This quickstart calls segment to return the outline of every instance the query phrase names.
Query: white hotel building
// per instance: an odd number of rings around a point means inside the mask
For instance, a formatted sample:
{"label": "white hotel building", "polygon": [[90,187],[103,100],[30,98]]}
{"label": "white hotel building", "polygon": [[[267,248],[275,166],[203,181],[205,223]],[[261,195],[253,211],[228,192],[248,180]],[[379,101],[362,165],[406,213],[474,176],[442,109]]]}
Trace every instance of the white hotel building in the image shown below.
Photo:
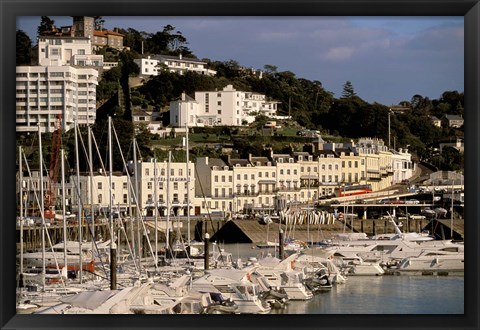
{"label": "white hotel building", "polygon": [[136,59],[134,61],[139,67],[141,76],[156,76],[166,69],[167,70],[174,73],[183,74],[190,71],[200,74],[212,76],[216,75],[216,71],[206,68],[207,63],[201,61],[195,58],[182,57],[182,55],[177,56],[157,55],[152,56],[147,56],[146,58]]}
{"label": "white hotel building", "polygon": [[70,37],[64,36],[60,37],[52,36],[43,36],[39,38],[38,45],[38,57],[40,66],[62,66],[69,65],[74,66],[103,68],[103,55],[96,55],[92,53],[92,44],[90,38],[86,37]]}
{"label": "white hotel building", "polygon": [[232,85],[228,85],[221,91],[217,91],[195,92],[194,99],[183,94],[179,100],[170,103],[170,123],[176,127],[184,127],[187,119],[190,127],[197,126],[240,126],[254,122],[256,114],[262,114],[268,117],[275,116],[279,102],[267,100],[266,96],[257,93],[237,91]]}

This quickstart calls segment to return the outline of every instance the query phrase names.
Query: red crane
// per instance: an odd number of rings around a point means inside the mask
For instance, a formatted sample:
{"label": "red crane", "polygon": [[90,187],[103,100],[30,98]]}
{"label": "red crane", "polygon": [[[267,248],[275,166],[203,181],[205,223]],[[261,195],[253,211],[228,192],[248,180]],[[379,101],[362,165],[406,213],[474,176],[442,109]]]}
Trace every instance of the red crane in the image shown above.
{"label": "red crane", "polygon": [[52,145],[51,150],[49,171],[49,175],[47,183],[47,188],[45,196],[45,207],[44,214],[45,218],[55,218],[56,183],[57,185],[59,157],[58,154],[60,149],[62,129],[61,125],[62,121],[62,115],[60,114],[56,116],[53,135],[52,136]]}

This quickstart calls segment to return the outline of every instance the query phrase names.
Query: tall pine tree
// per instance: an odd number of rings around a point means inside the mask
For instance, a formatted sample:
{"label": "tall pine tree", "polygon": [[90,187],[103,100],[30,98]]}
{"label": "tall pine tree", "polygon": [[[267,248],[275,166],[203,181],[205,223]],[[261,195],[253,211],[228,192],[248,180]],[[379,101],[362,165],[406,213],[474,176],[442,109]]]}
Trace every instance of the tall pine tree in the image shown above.
{"label": "tall pine tree", "polygon": [[343,86],[342,98],[349,98],[355,96],[356,96],[356,94],[353,87],[352,83],[349,81],[347,81]]}

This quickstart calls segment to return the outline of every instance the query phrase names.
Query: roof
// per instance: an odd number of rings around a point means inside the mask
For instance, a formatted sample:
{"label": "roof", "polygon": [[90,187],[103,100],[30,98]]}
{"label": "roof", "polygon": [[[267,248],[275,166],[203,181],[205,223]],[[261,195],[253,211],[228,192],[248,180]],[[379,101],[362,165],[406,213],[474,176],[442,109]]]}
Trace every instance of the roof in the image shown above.
{"label": "roof", "polygon": [[[278,241],[279,235],[280,224],[275,222],[268,225],[263,224],[258,221],[252,220],[229,220],[211,237],[211,241],[215,241],[227,243],[260,243],[268,241]],[[317,241],[325,239],[331,239],[334,233],[340,232],[344,229],[340,221],[335,223],[327,225],[325,224],[319,225],[322,230],[318,231],[318,225],[310,225],[309,232],[306,224],[297,224],[295,228],[295,233],[285,235],[285,239],[289,237],[306,242],[309,235],[310,240]],[[281,228],[285,228],[284,224]]]}
{"label": "roof", "polygon": [[208,160],[208,164],[210,167],[217,166],[222,167],[222,170],[224,166],[228,166],[227,165],[222,159],[218,158],[209,158]]}
{"label": "roof", "polygon": [[124,35],[120,33],[113,31],[109,30],[105,30],[99,31],[101,30],[95,30],[94,32],[94,36],[108,37],[106,36],[111,35],[124,37]]}
{"label": "roof", "polygon": [[151,116],[151,113],[146,111],[143,109],[133,109],[132,114],[134,116],[141,116],[139,115]]}
{"label": "roof", "polygon": [[196,58],[186,57],[184,57],[180,58],[179,56],[161,55],[156,56],[160,59],[167,60],[178,61],[185,62],[204,63],[206,63]]}
{"label": "roof", "polygon": [[[260,166],[267,166],[270,161],[267,157],[251,157],[251,159],[250,160],[253,165]],[[257,162],[260,162],[260,165],[257,165]]]}
{"label": "roof", "polygon": [[332,150],[318,150],[316,153],[316,155],[334,155],[332,156],[338,157],[338,155]]}
{"label": "roof", "polygon": [[[463,240],[464,238],[464,219],[457,219],[453,220],[453,225],[451,227],[452,221],[451,219],[434,219],[427,224],[422,230],[428,230],[432,234],[434,234],[437,238],[441,238],[444,234],[446,239]],[[454,229],[453,230],[453,237],[450,237],[450,228]]]}
{"label": "roof", "polygon": [[464,120],[463,117],[462,117],[458,115],[445,115],[445,118],[448,120],[462,120],[462,121]]}
{"label": "roof", "polygon": [[246,166],[251,163],[246,159],[230,159],[230,163],[229,165],[233,166],[240,165],[242,167],[246,167]]}

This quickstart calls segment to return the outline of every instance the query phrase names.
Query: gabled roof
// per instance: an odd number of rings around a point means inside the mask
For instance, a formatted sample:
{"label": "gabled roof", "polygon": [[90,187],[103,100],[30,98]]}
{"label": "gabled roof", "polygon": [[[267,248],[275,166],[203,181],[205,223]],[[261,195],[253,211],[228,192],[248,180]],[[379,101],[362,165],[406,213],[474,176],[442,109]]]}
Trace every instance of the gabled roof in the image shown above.
{"label": "gabled roof", "polygon": [[120,33],[114,31],[108,30],[95,30],[94,32],[94,36],[107,37],[109,35],[124,37],[124,35]]}
{"label": "gabled roof", "polygon": [[223,167],[228,165],[221,159],[219,158],[209,158],[208,161],[208,165],[211,167],[216,166]]}
{"label": "gabled roof", "polygon": [[250,161],[251,161],[252,164],[258,166],[257,163],[258,162],[260,162],[260,166],[267,166],[267,163],[271,161],[266,157],[251,157]]}
{"label": "gabled roof", "polygon": [[230,166],[236,166],[237,164],[241,166],[242,167],[246,167],[249,163],[251,166],[251,163],[246,159],[230,159]]}
{"label": "gabled roof", "polygon": [[445,115],[445,118],[450,121],[453,120],[462,120],[462,121],[464,120],[463,117],[456,115],[447,115],[449,114]]}

